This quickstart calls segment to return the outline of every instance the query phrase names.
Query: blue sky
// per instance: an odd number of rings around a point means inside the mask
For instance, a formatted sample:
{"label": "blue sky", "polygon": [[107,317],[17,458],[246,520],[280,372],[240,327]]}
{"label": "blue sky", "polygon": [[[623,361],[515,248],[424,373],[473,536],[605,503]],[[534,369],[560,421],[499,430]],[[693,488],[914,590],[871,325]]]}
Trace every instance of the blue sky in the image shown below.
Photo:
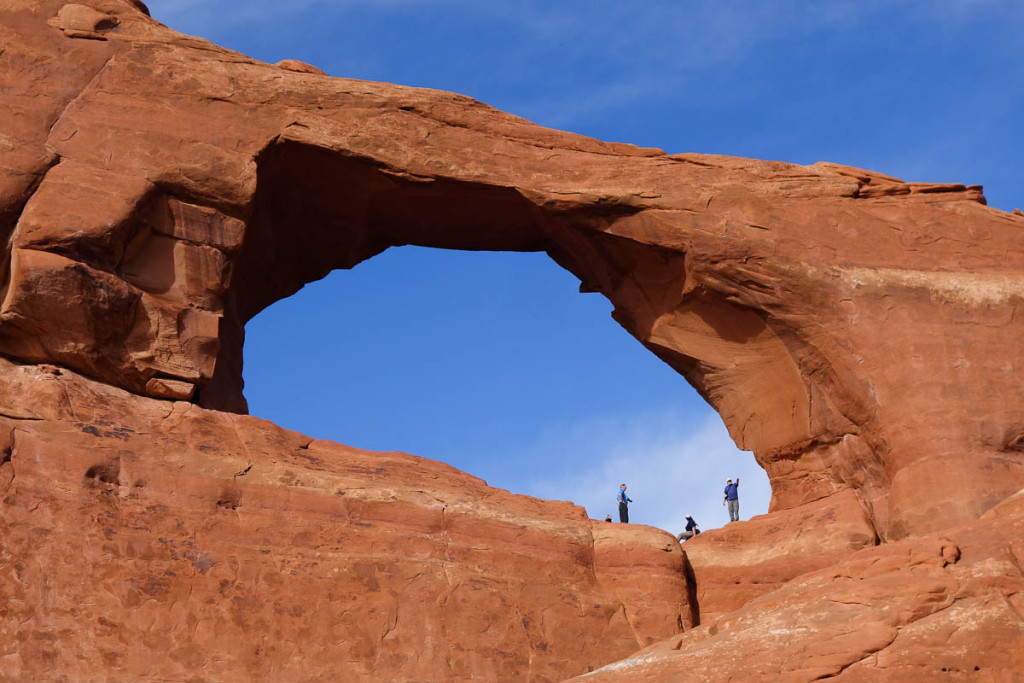
{"label": "blue sky", "polygon": [[[148,0],[155,19],[270,63],[289,57],[313,63],[333,75],[456,91],[541,124],[595,137],[682,152],[705,152],[806,163],[829,161],[881,171],[907,180],[983,184],[991,206],[1024,209],[1024,2],[1017,0],[652,0],[648,3],[508,0],[496,4],[465,0],[246,0]],[[408,247],[389,251],[349,271],[337,272],[264,311],[247,326],[245,378],[251,413],[312,436],[377,450],[401,450],[443,460],[514,492],[576,501],[596,518],[612,512],[616,485],[625,480],[634,501],[631,519],[676,531],[689,511],[707,529],[724,523],[721,492],[726,477],[741,476],[741,518],[767,511],[768,482],[750,454],[736,451],[717,416],[684,382],[610,320],[610,304],[597,294],[578,294],[576,279],[541,255],[447,252]]]}

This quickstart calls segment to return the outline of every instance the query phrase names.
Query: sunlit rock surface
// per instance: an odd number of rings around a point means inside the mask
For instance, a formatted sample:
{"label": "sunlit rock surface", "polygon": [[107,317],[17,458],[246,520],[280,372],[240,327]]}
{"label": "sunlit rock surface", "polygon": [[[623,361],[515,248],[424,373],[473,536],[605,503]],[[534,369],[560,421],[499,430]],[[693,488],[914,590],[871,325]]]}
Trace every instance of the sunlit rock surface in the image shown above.
{"label": "sunlit rock surface", "polygon": [[[1018,651],[1021,518],[1010,497],[1024,487],[1024,421],[1020,305],[1024,292],[1024,217],[988,208],[978,186],[920,184],[831,163],[810,166],[636,148],[546,129],[451,93],[333,78],[292,59],[271,66],[165,28],[131,0],[52,1],[0,0],[0,231],[6,245],[0,265],[1,416],[5,423],[2,588],[10,605],[0,618],[3,672],[9,676],[229,676],[264,671],[302,677],[338,672],[372,678],[558,678],[583,673],[665,637],[649,676],[671,679],[683,660],[663,652],[729,653],[736,669],[814,678],[819,670],[931,676],[927,619],[967,618],[1008,653],[999,671],[1011,671]],[[512,497],[435,462],[314,442],[245,416],[241,374],[244,323],[260,310],[330,272],[404,243],[462,249],[543,250],[614,304],[616,321],[696,387],[768,473],[774,490],[771,514],[687,541],[685,555],[650,529],[592,527],[578,507]],[[911,606],[891,616],[891,594],[875,587],[855,598],[866,612],[837,609],[811,619],[831,591],[828,571],[856,572],[871,557],[886,558]],[[820,666],[809,649],[759,662],[743,637],[715,638],[712,629],[770,619],[830,645]],[[960,599],[959,567],[991,566],[1007,557],[1000,580],[971,582],[970,599]],[[968,527],[989,539],[968,566],[948,553]],[[954,586],[919,608],[933,581]],[[604,676],[641,671],[630,659]],[[954,671],[969,664],[967,640]],[[438,510],[462,514],[461,528]]]}
{"label": "sunlit rock surface", "polygon": [[0,360],[0,449],[0,577],[0,677],[10,680],[121,678],[171,680],[387,680],[488,679],[557,680],[598,667],[693,626],[681,549],[670,533],[648,527],[600,526],[575,505],[513,495],[440,463],[402,453],[373,453],[311,439],[252,417],[206,410],[192,404],[143,398],[51,366],[19,366]]}
{"label": "sunlit rock surface", "polygon": [[732,612],[579,679],[583,681],[764,680],[783,681],[841,680],[846,681],[1018,681],[1024,674],[1024,594],[1020,575],[1024,550],[1024,490],[987,512],[978,522],[951,530],[948,534],[909,539],[862,550],[827,568],[804,575]]}

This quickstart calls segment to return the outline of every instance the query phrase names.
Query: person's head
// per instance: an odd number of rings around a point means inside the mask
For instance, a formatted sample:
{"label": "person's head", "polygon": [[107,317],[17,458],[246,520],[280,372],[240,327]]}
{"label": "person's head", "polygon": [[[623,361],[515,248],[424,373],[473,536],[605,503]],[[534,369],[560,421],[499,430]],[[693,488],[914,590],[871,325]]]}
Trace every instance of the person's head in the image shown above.
{"label": "person's head", "polygon": [[732,484],[732,479],[730,478],[731,479],[727,479],[727,484]]}
{"label": "person's head", "polygon": [[625,491],[627,488],[626,483],[625,485],[624,483],[620,485],[620,490],[621,490]]}
{"label": "person's head", "polygon": [[692,520],[692,516],[688,514],[686,515],[686,519],[691,520]]}
{"label": "person's head", "polygon": [[612,522],[612,518],[610,514],[607,514],[604,520],[606,522]]}

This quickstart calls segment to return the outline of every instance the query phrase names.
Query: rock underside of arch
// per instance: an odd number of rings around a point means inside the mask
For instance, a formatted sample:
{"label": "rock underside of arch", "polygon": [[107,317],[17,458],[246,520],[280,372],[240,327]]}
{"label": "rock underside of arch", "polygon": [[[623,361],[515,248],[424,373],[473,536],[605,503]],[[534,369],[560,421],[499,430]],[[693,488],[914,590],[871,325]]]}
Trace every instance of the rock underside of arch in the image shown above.
{"label": "rock underside of arch", "polygon": [[[564,678],[652,648],[601,671],[598,677],[668,679],[695,660],[733,661],[732,674],[931,676],[938,633],[969,614],[975,627],[956,630],[963,653],[1004,645],[988,666],[1024,670],[1021,576],[1024,470],[1019,302],[1024,296],[1024,216],[988,208],[978,186],[916,183],[836,164],[801,165],[637,148],[549,130],[451,93],[334,78],[295,62],[267,65],[173,31],[150,19],[139,1],[95,0],[83,3],[1,1],[0,230],[7,244],[0,263],[0,475],[9,640],[0,653],[0,669],[11,676],[90,675],[104,669],[134,676],[252,673],[313,676],[344,660],[353,678]],[[773,482],[771,513],[679,545],[657,530],[594,525],[574,506],[512,496],[445,466],[402,454],[373,454],[310,440],[246,416],[240,371],[245,322],[260,310],[328,273],[404,244],[475,250],[543,251],[613,303],[616,321],[691,383],[721,415],[738,446],[752,451]],[[55,564],[71,554],[95,570],[94,584],[74,584]],[[946,654],[942,666],[956,673],[973,659]],[[815,625],[794,635],[799,620]]]}

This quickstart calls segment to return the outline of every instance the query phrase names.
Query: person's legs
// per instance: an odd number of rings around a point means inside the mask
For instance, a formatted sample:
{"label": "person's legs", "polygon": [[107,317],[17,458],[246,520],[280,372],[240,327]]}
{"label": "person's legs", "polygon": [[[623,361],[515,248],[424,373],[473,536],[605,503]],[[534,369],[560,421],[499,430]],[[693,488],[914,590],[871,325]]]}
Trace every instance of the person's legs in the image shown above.
{"label": "person's legs", "polygon": [[727,503],[730,519],[730,521],[739,521],[739,505],[738,500],[729,500]]}
{"label": "person's legs", "polygon": [[693,537],[694,533],[691,531],[685,531],[677,535],[677,540],[681,542],[688,539]]}
{"label": "person's legs", "polygon": [[628,523],[628,508],[627,504],[621,503],[619,505],[619,517],[621,523]]}

